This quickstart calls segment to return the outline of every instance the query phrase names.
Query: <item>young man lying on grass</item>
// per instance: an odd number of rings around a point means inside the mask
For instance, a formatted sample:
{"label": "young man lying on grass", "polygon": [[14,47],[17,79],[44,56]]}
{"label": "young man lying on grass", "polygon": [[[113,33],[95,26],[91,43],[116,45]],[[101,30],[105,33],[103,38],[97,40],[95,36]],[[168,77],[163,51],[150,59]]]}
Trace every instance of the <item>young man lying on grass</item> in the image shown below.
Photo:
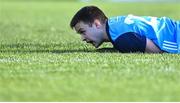
{"label": "young man lying on grass", "polygon": [[104,42],[110,42],[113,44],[114,48],[121,52],[125,53],[130,52],[138,52],[159,53],[167,52],[170,53],[180,53],[180,21],[176,21],[166,17],[156,18],[158,17],[144,16],[133,16],[135,15],[120,16],[108,18],[106,16],[103,12],[102,10],[95,6],[86,6],[82,8],[75,14],[70,23],[71,28],[76,30],[76,32],[80,34],[83,41],[90,43],[97,48]]}

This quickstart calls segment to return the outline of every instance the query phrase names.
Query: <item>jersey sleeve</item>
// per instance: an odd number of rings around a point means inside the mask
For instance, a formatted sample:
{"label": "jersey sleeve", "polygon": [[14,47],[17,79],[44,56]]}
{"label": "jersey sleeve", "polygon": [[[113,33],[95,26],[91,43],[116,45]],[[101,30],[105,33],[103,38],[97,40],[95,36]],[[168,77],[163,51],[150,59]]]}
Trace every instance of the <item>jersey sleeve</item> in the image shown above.
{"label": "jersey sleeve", "polygon": [[145,52],[146,44],[146,37],[144,36],[142,36],[134,32],[127,32],[129,33],[125,33],[121,35],[114,41],[114,45],[115,49],[116,49],[123,53],[134,52]]}

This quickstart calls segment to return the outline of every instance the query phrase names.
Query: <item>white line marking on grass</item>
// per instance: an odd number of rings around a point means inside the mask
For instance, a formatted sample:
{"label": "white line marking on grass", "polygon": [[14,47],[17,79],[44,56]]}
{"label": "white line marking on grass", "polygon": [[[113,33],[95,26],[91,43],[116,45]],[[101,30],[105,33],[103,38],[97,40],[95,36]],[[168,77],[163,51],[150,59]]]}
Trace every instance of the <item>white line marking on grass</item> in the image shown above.
{"label": "white line marking on grass", "polygon": [[167,67],[159,69],[159,72],[164,72],[169,73],[176,72],[176,69],[172,67]]}
{"label": "white line marking on grass", "polygon": [[60,63],[58,62],[73,63],[79,62],[86,63],[90,63],[95,62],[97,61],[93,59],[81,58],[76,58],[68,59],[60,58],[56,59],[50,58],[52,59],[48,58],[43,58],[45,59],[41,58],[16,58],[12,57],[14,58],[10,57],[12,58],[2,58],[0,59],[0,63]]}
{"label": "white line marking on grass", "polygon": [[[19,62],[24,62],[26,60],[24,60],[17,58],[2,58],[1,60],[0,58],[0,63],[6,63]],[[26,61],[26,62],[27,62],[28,61]]]}
{"label": "white line marking on grass", "polygon": [[134,61],[139,62],[153,62],[155,60],[153,59],[134,59]]}

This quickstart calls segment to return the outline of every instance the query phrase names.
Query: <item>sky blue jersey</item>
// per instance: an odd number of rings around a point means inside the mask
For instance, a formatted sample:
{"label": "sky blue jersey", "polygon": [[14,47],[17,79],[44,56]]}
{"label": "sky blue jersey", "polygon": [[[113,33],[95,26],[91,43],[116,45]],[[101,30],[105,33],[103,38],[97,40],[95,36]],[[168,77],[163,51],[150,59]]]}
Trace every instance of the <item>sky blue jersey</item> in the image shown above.
{"label": "sky blue jersey", "polygon": [[[155,44],[157,46],[162,50],[166,52],[173,53],[180,53],[180,21],[176,21],[166,17],[156,18],[158,17],[144,16],[139,16],[130,15],[126,16],[121,16],[113,17],[109,18],[107,23],[108,29],[107,31],[110,39],[111,39],[112,42],[114,42],[122,35],[126,33],[135,33],[135,34],[140,36],[141,37],[145,37],[152,40]],[[145,43],[144,41],[143,43]]]}

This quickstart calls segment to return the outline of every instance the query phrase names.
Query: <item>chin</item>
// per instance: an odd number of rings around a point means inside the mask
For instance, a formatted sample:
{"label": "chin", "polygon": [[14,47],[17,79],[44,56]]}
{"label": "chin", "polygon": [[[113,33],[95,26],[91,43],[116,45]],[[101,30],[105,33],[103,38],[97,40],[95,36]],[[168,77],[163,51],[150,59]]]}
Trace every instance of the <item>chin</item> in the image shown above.
{"label": "chin", "polygon": [[95,49],[96,48],[100,48],[98,47],[103,43],[97,43],[99,44],[94,44]]}
{"label": "chin", "polygon": [[96,49],[100,47],[98,46],[94,46]]}

